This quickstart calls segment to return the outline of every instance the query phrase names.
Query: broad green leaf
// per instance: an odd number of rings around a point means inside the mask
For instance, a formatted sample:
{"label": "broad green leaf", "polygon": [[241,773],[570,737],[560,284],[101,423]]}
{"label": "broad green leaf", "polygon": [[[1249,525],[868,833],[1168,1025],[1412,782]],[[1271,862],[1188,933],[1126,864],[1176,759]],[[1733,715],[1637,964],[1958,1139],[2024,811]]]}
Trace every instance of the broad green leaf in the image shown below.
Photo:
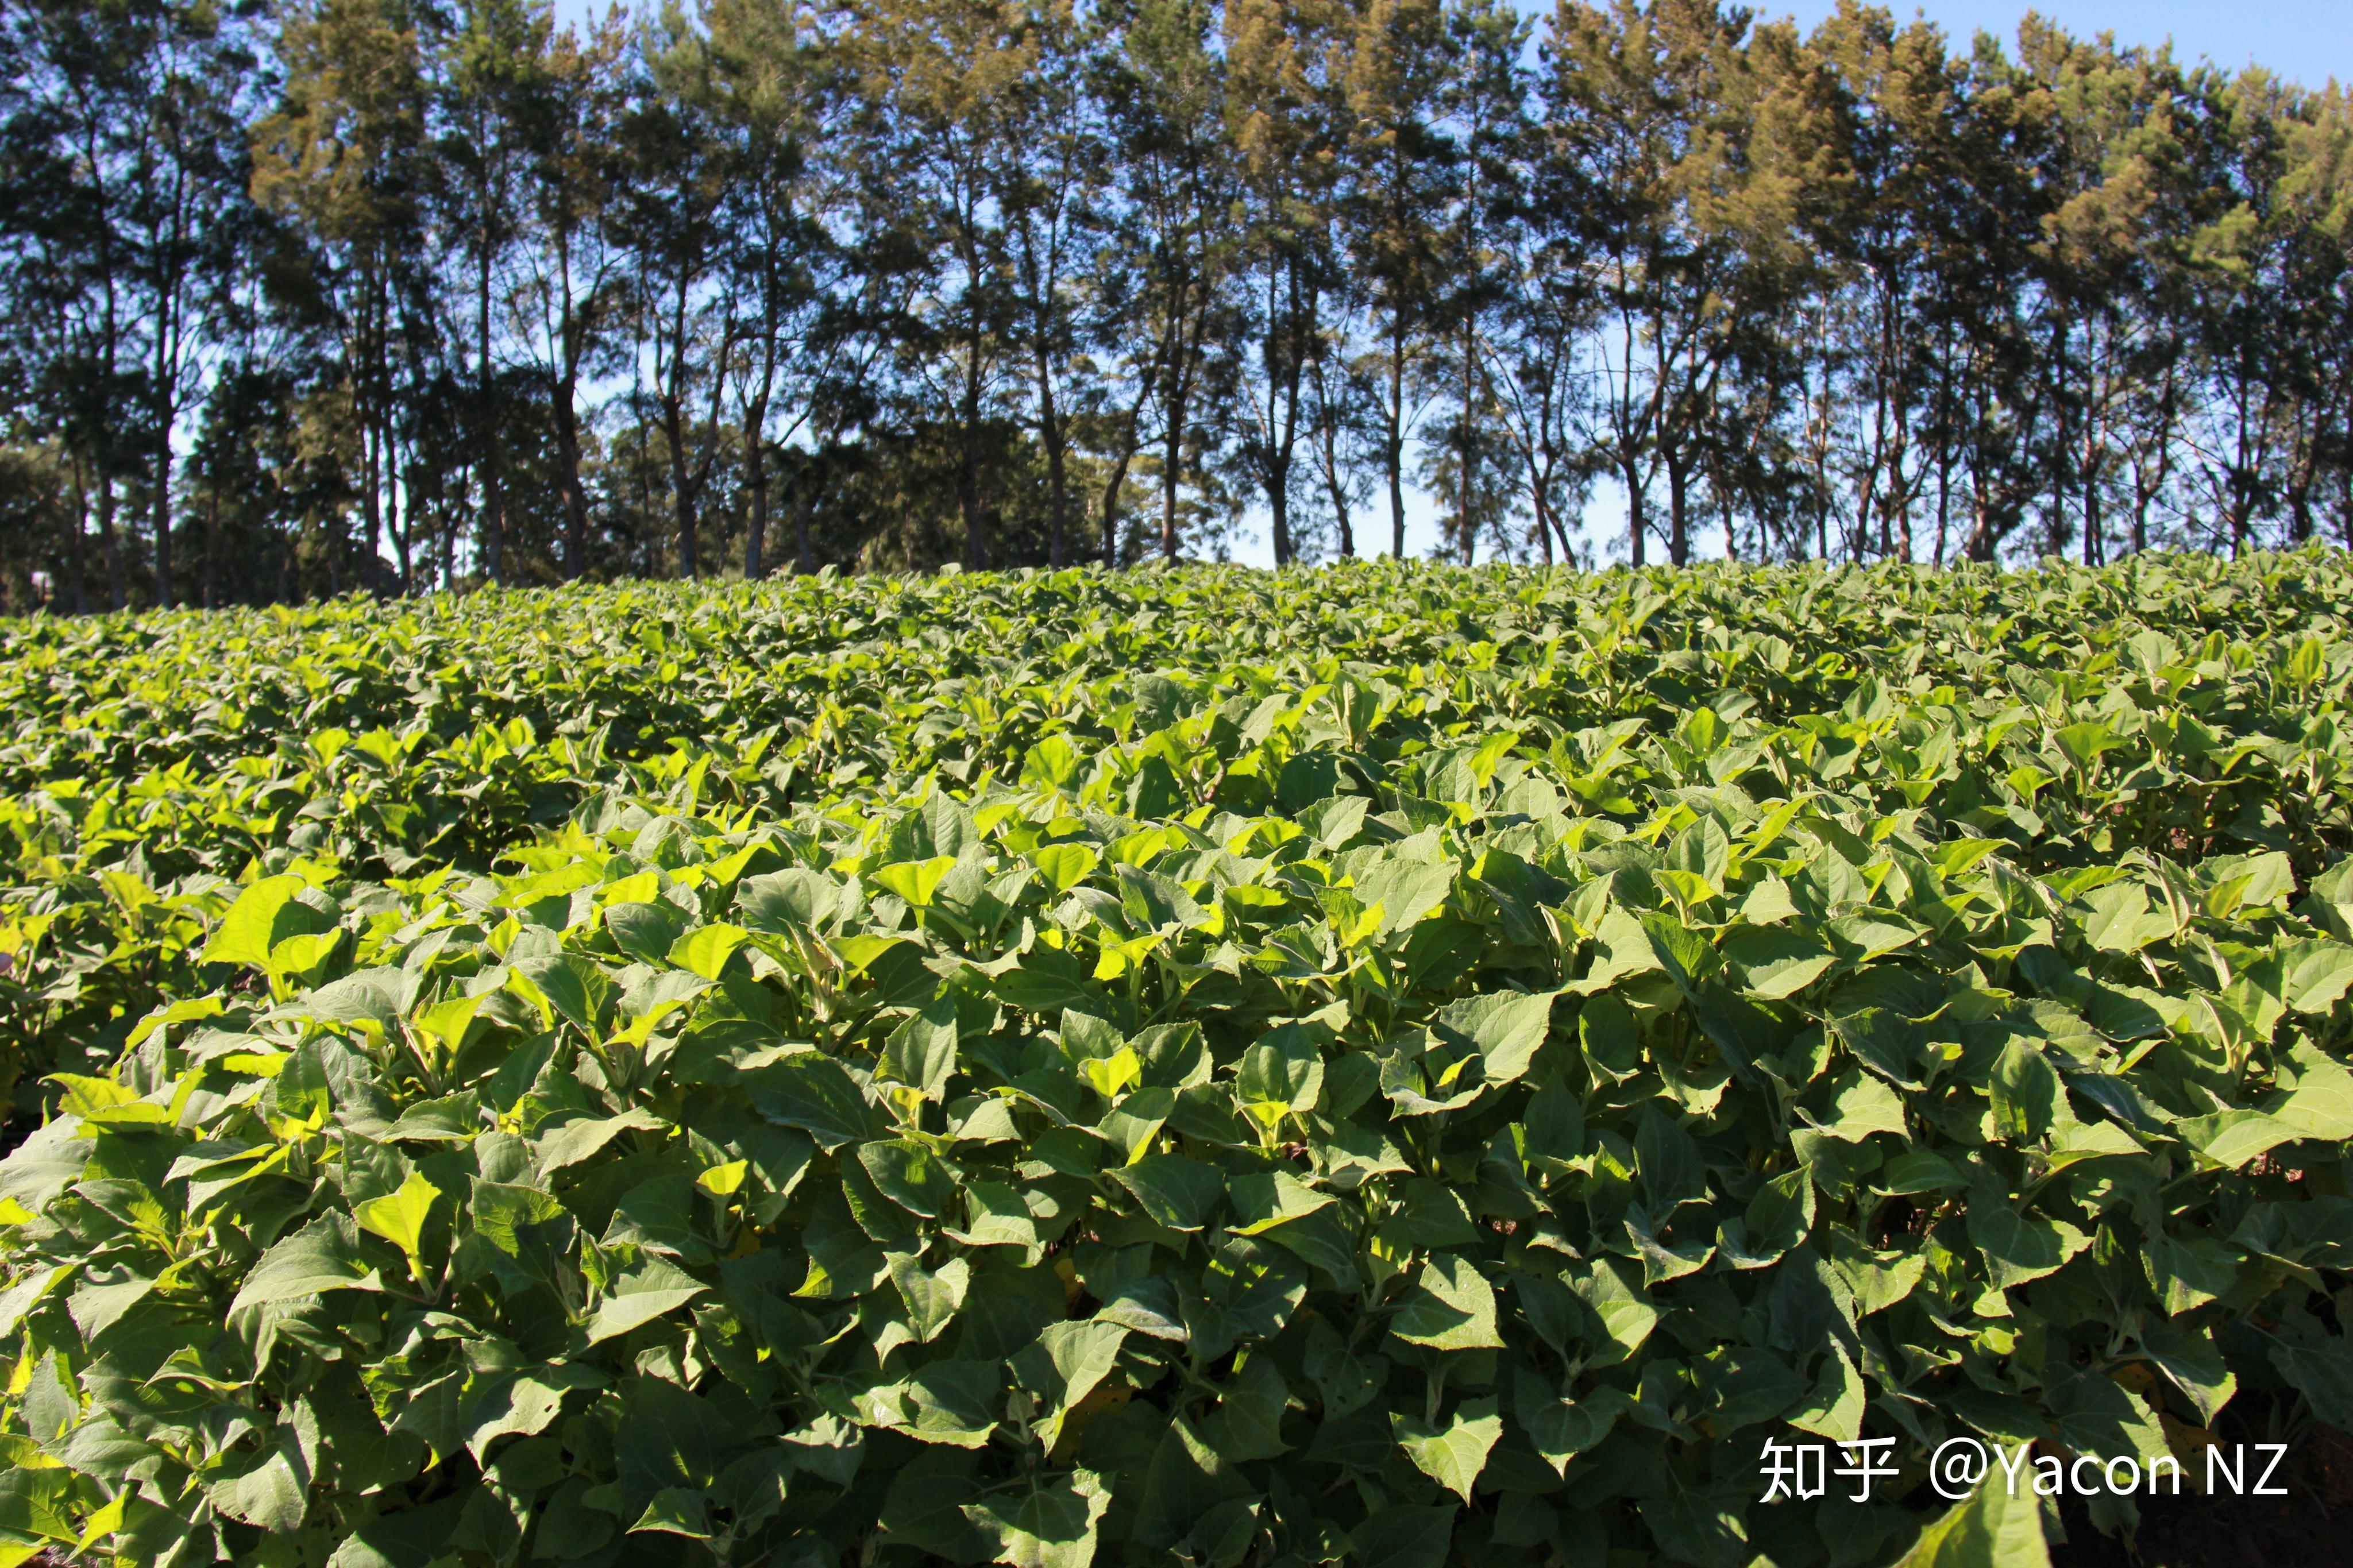
{"label": "broad green leaf", "polygon": [[1595,954],[1586,976],[1564,988],[1571,992],[1589,995],[1604,990],[1624,979],[1661,968],[1660,959],[1641,920],[1613,902],[1603,916],[1594,939]]}
{"label": "broad green leaf", "polygon": [[1509,1083],[1523,1076],[1547,1038],[1551,1008],[1556,993],[1487,993],[1449,1005],[1439,1011],[1434,1030],[1443,1037],[1451,1037],[1476,1050],[1482,1058],[1489,1083]]}
{"label": "broad green leaf", "polygon": [[2241,1107],[2197,1118],[2186,1118],[2176,1124],[2176,1131],[2206,1161],[2225,1168],[2237,1169],[2273,1148],[2303,1136],[2296,1125],[2255,1110]]}
{"label": "broad green leaf", "polygon": [[1570,1275],[1569,1287],[1593,1317],[1600,1337],[1587,1351],[1589,1364],[1609,1365],[1631,1358],[1645,1342],[1661,1318],[1658,1310],[1641,1291],[1628,1281],[1616,1263],[1604,1258]]}
{"label": "broad green leaf", "polygon": [[913,908],[922,910],[930,908],[939,886],[955,867],[956,861],[953,856],[937,856],[920,862],[909,862],[883,867],[869,874],[877,886],[902,900]]}
{"label": "broad green leaf", "polygon": [[[344,933],[339,931],[300,933],[288,937],[273,945],[263,965],[272,975],[279,978],[309,976],[328,960],[341,946]],[[301,905],[289,904],[289,909],[300,909]]]}
{"label": "broad green leaf", "polygon": [[1969,1240],[1985,1255],[1994,1284],[2005,1289],[2053,1272],[2090,1243],[2090,1237],[2065,1221],[2023,1215],[2008,1205],[1979,1193],[1966,1205],[1966,1226]]}
{"label": "broad green leaf", "polygon": [[1778,1175],[1762,1185],[1748,1205],[1744,1217],[1750,1247],[1762,1258],[1777,1257],[1801,1243],[1811,1230],[1816,1214],[1815,1194],[1809,1173],[1802,1166]]}
{"label": "broad green leaf", "polygon": [[751,1100],[761,1114],[776,1123],[803,1129],[828,1152],[867,1134],[871,1118],[864,1094],[839,1065],[818,1052],[803,1050],[770,1063],[750,1075]]}
{"label": "broad green leaf", "polygon": [[2207,1331],[2157,1322],[2147,1327],[2142,1333],[2142,1347],[2149,1359],[2189,1400],[2201,1426],[2209,1427],[2237,1390],[2236,1377],[2224,1365],[2222,1354]]}
{"label": "broad green leaf", "polygon": [[1820,1363],[1814,1388],[1781,1417],[1789,1426],[1840,1442],[1853,1441],[1862,1436],[1866,1390],[1861,1375],[1843,1346],[1833,1343]]}
{"label": "broad green leaf", "polygon": [[1469,1503],[1473,1487],[1504,1428],[1494,1397],[1466,1400],[1444,1422],[1434,1425],[1412,1416],[1392,1413],[1389,1420],[1398,1444],[1418,1469]]}
{"label": "broad green leaf", "polygon": [[616,1116],[567,1121],[538,1142],[534,1163],[543,1173],[551,1174],[595,1157],[617,1136],[632,1130],[659,1132],[667,1131],[668,1124],[644,1108],[633,1108]]}
{"label": "broad green leaf", "polygon": [[1071,1412],[1112,1373],[1129,1331],[1116,1323],[1099,1321],[1064,1321],[1048,1325],[1035,1341],[1011,1360],[1015,1380],[1039,1398],[1045,1415],[1038,1425],[1040,1444],[1050,1453],[1058,1444]]}
{"label": "broad green leaf", "polygon": [[632,1534],[651,1532],[673,1534],[693,1539],[708,1539],[712,1532],[704,1500],[699,1492],[683,1488],[670,1487],[659,1490],[629,1530]]}
{"label": "broad green leaf", "polygon": [[1774,999],[1791,995],[1830,970],[1837,957],[1826,945],[1800,931],[1776,925],[1740,930],[1725,942],[1723,953],[1746,992],[1753,995]]}
{"label": "broad green leaf", "polygon": [[300,1458],[290,1443],[283,1442],[263,1450],[258,1463],[239,1454],[205,1479],[205,1494],[221,1513],[273,1535],[289,1535],[300,1529],[307,1512],[306,1474],[296,1468]]}
{"label": "broad green leaf", "polygon": [[1270,1127],[1285,1115],[1313,1110],[1318,1106],[1325,1069],[1317,1035],[1296,1025],[1283,1025],[1245,1049],[1237,1070],[1237,1090],[1244,1107]]}
{"label": "broad green leaf", "polygon": [[2284,944],[2279,954],[2282,966],[2282,999],[2290,1009],[2306,1015],[2326,1016],[2353,984],[2353,945],[2325,939],[2308,939]]}
{"label": "broad green leaf", "polygon": [[13,1335],[26,1314],[60,1281],[72,1274],[75,1267],[72,1263],[60,1262],[43,1268],[37,1268],[21,1277],[0,1296],[0,1337]]}
{"label": "broad green leaf", "polygon": [[1203,1229],[1225,1192],[1225,1183],[1214,1168],[1176,1153],[1152,1154],[1108,1174],[1127,1191],[1154,1221],[1175,1230],[1190,1232]]}
{"label": "broad green leaf", "polygon": [[956,1196],[958,1173],[925,1143],[908,1139],[874,1141],[860,1145],[856,1154],[860,1164],[885,1196],[912,1214],[925,1219],[936,1219],[945,1213]]}
{"label": "broad green leaf", "polygon": [[1240,1223],[1232,1227],[1236,1235],[1257,1235],[1324,1208],[1335,1201],[1329,1194],[1318,1192],[1285,1171],[1245,1175],[1232,1179],[1230,1190],[1233,1205]]}
{"label": "broad green leaf", "polygon": [[919,1342],[929,1342],[937,1337],[965,1304],[971,1282],[971,1266],[962,1258],[951,1259],[935,1271],[925,1269],[920,1258],[908,1253],[886,1253],[892,1279],[907,1308],[909,1321]]}
{"label": "broad green leaf", "polygon": [[361,1258],[353,1222],[342,1214],[330,1214],[320,1217],[267,1250],[246,1278],[229,1306],[232,1313],[255,1306],[305,1300],[329,1290],[353,1289],[377,1292],[384,1288],[379,1274]]}
{"label": "broad green leaf", "polygon": [[864,1396],[861,1402],[878,1424],[895,1427],[919,1441],[965,1448],[986,1447],[997,1424],[997,1409],[1004,1382],[1003,1367],[967,1360],[934,1362],[916,1372],[905,1382]]}
{"label": "broad green leaf", "polygon": [[2353,1072],[2306,1046],[2293,1052],[2298,1079],[2293,1092],[2272,1113],[2276,1120],[2295,1131],[2298,1136],[2333,1142],[2353,1140]]}
{"label": "broad green leaf", "polygon": [[2108,1121],[2072,1122],[2053,1130],[2049,1142],[2047,1170],[2057,1171],[2090,1159],[2116,1156],[2143,1156],[2147,1151],[2121,1128]]}
{"label": "broad green leaf", "polygon": [[745,879],[737,888],[737,903],[754,930],[772,931],[812,930],[835,913],[841,884],[823,873],[802,866]]}
{"label": "broad green leaf", "polygon": [[982,1180],[965,1183],[963,1189],[968,1210],[967,1226],[964,1231],[947,1230],[943,1233],[966,1246],[1018,1246],[1028,1249],[1040,1245],[1037,1220],[1018,1191],[1007,1184]]}
{"label": "broad green leaf", "polygon": [[2063,1108],[2063,1094],[2058,1076],[2041,1048],[2029,1039],[2013,1037],[1995,1065],[1989,1088],[1998,1135],[2020,1144],[2040,1137],[2051,1128]]}
{"label": "broad green leaf", "polygon": [[154,1291],[155,1280],[135,1277],[110,1284],[84,1283],[73,1291],[69,1302],[69,1312],[86,1342],[95,1340],[121,1319],[126,1311]]}
{"label": "broad green leaf", "polygon": [[1443,1252],[1426,1260],[1389,1322],[1390,1331],[1399,1339],[1440,1351],[1504,1348],[1497,1331],[1496,1303],[1493,1289],[1468,1258]]}
{"label": "broad green leaf", "polygon": [[713,923],[693,930],[679,940],[668,954],[670,962],[708,980],[718,981],[731,956],[749,940],[749,931],[732,924]]}
{"label": "broad green leaf", "polygon": [[2297,1342],[2276,1339],[2271,1343],[2269,1360],[2289,1386],[2301,1394],[2322,1422],[2341,1431],[2353,1423],[2353,1357],[2340,1337],[2315,1335]]}
{"label": "broad green leaf", "polygon": [[1875,1133],[1888,1133],[1901,1140],[1907,1135],[1903,1099],[1881,1079],[1849,1068],[1841,1076],[1829,1109],[1829,1118],[1820,1124],[1824,1132],[1847,1142],[1859,1142]]}
{"label": "broad green leaf", "polygon": [[561,1414],[565,1397],[571,1391],[601,1387],[607,1379],[594,1368],[575,1363],[559,1363],[490,1373],[472,1389],[463,1419],[462,1443],[480,1464],[500,1436],[533,1435],[544,1431]]}
{"label": "broad green leaf", "polygon": [[697,1175],[695,1184],[699,1189],[716,1197],[729,1197],[741,1191],[750,1173],[750,1161],[735,1160],[707,1167]]}
{"label": "broad green leaf", "polygon": [[1997,1468],[1967,1498],[1925,1529],[1915,1543],[1898,1562],[1896,1568],[2050,1568],[2039,1500],[2024,1484],[2012,1490]]}
{"label": "broad green leaf", "polygon": [[909,1016],[892,1033],[885,1045],[881,1071],[892,1079],[915,1089],[932,1100],[942,1100],[955,1066],[959,1037],[958,1016],[954,994],[943,992]]}
{"label": "broad green leaf", "polygon": [[508,984],[540,1011],[546,1026],[553,1028],[558,1019],[568,1022],[586,1035],[595,1036],[616,990],[611,980],[596,963],[578,953],[566,953],[560,956],[527,959],[512,966]]}
{"label": "broad green leaf", "polygon": [[1029,858],[1045,876],[1055,891],[1064,892],[1084,881],[1102,861],[1099,852],[1084,844],[1058,844],[1030,851]]}
{"label": "broad green leaf", "polygon": [[260,879],[241,891],[204,948],[199,961],[267,968],[272,950],[287,937],[312,929],[309,923],[316,912],[295,905],[299,912],[290,912],[297,895],[307,889],[309,884],[300,876],[281,875]]}
{"label": "broad green leaf", "polygon": [[1082,761],[1082,755],[1065,735],[1048,735],[1028,752],[1022,765],[1021,775],[1024,780],[1058,790],[1064,788],[1076,776]]}
{"label": "broad green leaf", "polygon": [[2088,770],[2103,752],[2121,743],[2105,722],[2094,721],[2072,724],[2057,731],[2053,737],[2065,755],[2078,769]]}
{"label": "broad green leaf", "polygon": [[419,1256],[423,1228],[440,1191],[420,1173],[412,1169],[394,1193],[353,1205],[353,1216],[359,1228],[391,1241],[411,1260],[412,1268],[422,1270]]}
{"label": "broad green leaf", "polygon": [[2116,882],[2095,890],[2085,899],[2089,913],[2084,928],[2085,937],[2099,950],[2119,952],[2133,952],[2170,929],[2170,920],[2150,914],[2145,889],[2137,882]]}
{"label": "broad green leaf", "polygon": [[588,1342],[593,1344],[627,1333],[689,1302],[709,1289],[688,1273],[658,1258],[648,1258],[641,1266],[615,1279],[597,1305],[588,1322]]}
{"label": "broad green leaf", "polygon": [[1097,1528],[1112,1501],[1111,1489],[1091,1472],[1082,1469],[1047,1480],[1036,1477],[1008,1490],[987,1492],[979,1502],[963,1506],[966,1518],[996,1538],[995,1561],[1017,1568],[1090,1568],[1095,1555]]}
{"label": "broad green leaf", "polygon": [[1598,1445],[1633,1404],[1631,1397],[1618,1388],[1600,1384],[1581,1396],[1559,1391],[1535,1373],[1525,1370],[1515,1374],[1514,1385],[1514,1413],[1522,1427],[1527,1432],[1539,1456],[1557,1471],[1565,1471],[1570,1460]]}
{"label": "broad green leaf", "polygon": [[535,1283],[554,1288],[577,1227],[568,1210],[551,1194],[528,1185],[476,1179],[468,1202],[468,1216],[486,1255],[484,1261],[510,1287],[519,1290]]}
{"label": "broad green leaf", "polygon": [[1861,913],[1836,917],[1822,929],[1850,963],[1859,964],[1875,960],[1911,945],[1929,933],[1926,928],[1895,917],[1874,913]]}
{"label": "broad green leaf", "polygon": [[1428,863],[1390,857],[1378,859],[1366,873],[1357,879],[1355,894],[1366,909],[1380,910],[1379,931],[1386,936],[1415,925],[1444,903],[1452,888],[1457,867],[1451,861]]}

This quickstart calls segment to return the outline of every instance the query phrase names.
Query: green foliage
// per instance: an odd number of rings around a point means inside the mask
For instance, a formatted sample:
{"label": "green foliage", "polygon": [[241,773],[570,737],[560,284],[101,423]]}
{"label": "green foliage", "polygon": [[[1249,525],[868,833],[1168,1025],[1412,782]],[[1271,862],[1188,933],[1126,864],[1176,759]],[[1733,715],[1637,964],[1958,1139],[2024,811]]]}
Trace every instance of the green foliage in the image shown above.
{"label": "green foliage", "polygon": [[[21,888],[5,903],[16,973],[54,987],[49,1116],[0,1166],[0,1440],[13,1467],[0,1542],[79,1543],[137,1563],[1439,1563],[1629,1552],[1662,1563],[2000,1562],[2042,1536],[2035,1511],[1980,1502],[1932,1525],[1894,1505],[1948,1435],[2143,1458],[2198,1443],[2234,1399],[2353,1426],[2353,1366],[2329,1296],[2353,1252],[2341,1152],[2353,1133],[2353,878],[2333,715],[2346,680],[2343,566],[2306,556],[2019,577],[1726,572],[1592,579],[1367,569],[1323,576],[1018,577],[628,593],[11,631]],[[1762,1445],[1892,1436],[1901,1479],[1878,1503],[1759,1501]],[[475,758],[484,819],[406,831],[462,791]]]}

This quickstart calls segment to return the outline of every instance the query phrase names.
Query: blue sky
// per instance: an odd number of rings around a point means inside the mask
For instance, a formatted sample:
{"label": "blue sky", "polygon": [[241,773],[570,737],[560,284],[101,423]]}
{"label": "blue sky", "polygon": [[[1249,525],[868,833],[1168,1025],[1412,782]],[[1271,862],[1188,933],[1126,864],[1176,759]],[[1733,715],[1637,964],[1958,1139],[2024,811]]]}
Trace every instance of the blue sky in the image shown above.
{"label": "blue sky", "polygon": [[[2080,37],[2113,31],[2120,45],[2172,43],[2176,56],[2186,60],[2203,58],[2228,68],[2259,63],[2279,75],[2317,89],[2329,79],[2353,82],[2353,6],[2341,0],[2045,0],[2034,8]],[[1916,9],[1962,46],[1980,28],[2014,42],[2017,23],[2027,7],[2011,0],[1936,0]],[[1808,27],[1835,8],[1828,0],[1807,0],[1803,5],[1761,5],[1764,14],[1790,14]],[[1901,16],[1909,16],[1912,6],[1890,5]]]}

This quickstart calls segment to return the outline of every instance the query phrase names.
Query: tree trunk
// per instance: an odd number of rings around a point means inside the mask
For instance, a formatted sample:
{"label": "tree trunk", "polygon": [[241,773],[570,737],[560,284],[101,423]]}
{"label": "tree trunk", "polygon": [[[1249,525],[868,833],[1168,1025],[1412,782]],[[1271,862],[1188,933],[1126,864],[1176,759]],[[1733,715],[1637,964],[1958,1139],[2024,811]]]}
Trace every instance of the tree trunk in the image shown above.
{"label": "tree trunk", "polygon": [[818,491],[819,471],[813,458],[802,466],[801,479],[796,497],[796,572],[802,575],[813,575],[817,569],[813,554],[812,529]]}
{"label": "tree trunk", "polygon": [[747,581],[757,581],[765,574],[764,554],[769,511],[769,484],[761,430],[765,421],[765,409],[747,414],[744,422],[744,457],[746,487],[750,499],[750,517],[744,560],[744,574]]}
{"label": "tree trunk", "polygon": [[989,563],[980,479],[978,415],[981,387],[979,343],[967,344],[967,356],[961,411],[957,494],[965,531],[965,566],[970,570],[986,570]]}
{"label": "tree trunk", "polygon": [[406,597],[415,591],[413,541],[415,508],[404,508],[401,486],[401,469],[397,437],[391,424],[391,413],[387,406],[385,433],[383,447],[385,457],[385,477],[387,531],[396,553],[400,595]]}
{"label": "tree trunk", "polygon": [[1328,422],[1319,421],[1320,458],[1328,493],[1334,508],[1338,539],[1338,552],[1343,559],[1353,558],[1356,554],[1352,516],[1345,480],[1337,459],[1335,434]]}
{"label": "tree trunk", "polygon": [[157,412],[161,433],[158,442],[153,514],[155,537],[155,593],[159,608],[174,607],[171,484],[174,469],[168,408],[160,405]]}
{"label": "tree trunk", "polygon": [[581,458],[578,420],[570,377],[560,378],[554,393],[559,451],[559,480],[565,510],[564,574],[567,580],[578,580],[586,571],[587,529],[587,502],[580,475]]}
{"label": "tree trunk", "polygon": [[220,489],[218,474],[216,469],[208,485],[204,551],[200,574],[201,605],[207,610],[217,607],[217,563],[220,541],[219,519]]}
{"label": "tree trunk", "polygon": [[2084,459],[2084,520],[2082,542],[2083,563],[2089,567],[2100,564],[2101,550],[2098,480],[2100,468],[2099,421],[2087,416]]}
{"label": "tree trunk", "polygon": [[1119,569],[1118,506],[1136,447],[1132,410],[1126,439],[1123,443],[1111,474],[1103,489],[1100,506],[1103,563],[1107,571]]}
{"label": "tree trunk", "polygon": [[1161,527],[1161,550],[1164,560],[1172,563],[1178,559],[1177,493],[1182,448],[1181,403],[1173,404],[1164,443],[1163,500]]}
{"label": "tree trunk", "polygon": [[491,385],[490,353],[490,247],[487,233],[480,244],[477,288],[478,369],[477,381],[477,432],[480,442],[482,496],[480,544],[483,570],[491,584],[502,586],[506,584],[502,507],[500,481],[498,440]]}
{"label": "tree trunk", "polygon": [[1461,563],[1468,567],[1475,563],[1476,536],[1473,509],[1473,434],[1475,372],[1473,323],[1466,314],[1462,334],[1461,425],[1458,438],[1458,473],[1460,546]]}
{"label": "tree trunk", "polygon": [[1688,563],[1690,543],[1688,526],[1688,467],[1679,455],[1671,455],[1665,464],[1669,491],[1669,552],[1671,564],[1680,568]]}
{"label": "tree trunk", "polygon": [[685,438],[680,396],[675,395],[663,396],[663,416],[671,471],[678,574],[681,580],[691,580],[699,575],[694,485],[688,468],[684,447]]}
{"label": "tree trunk", "polygon": [[1037,366],[1039,403],[1039,430],[1047,449],[1050,494],[1050,565],[1058,572],[1066,565],[1068,524],[1068,489],[1064,433],[1054,396],[1053,382],[1044,332],[1039,331]]}
{"label": "tree trunk", "polygon": [[365,552],[361,573],[361,582],[367,590],[375,585],[375,570],[381,533],[381,493],[379,488],[383,461],[380,447],[380,435],[370,412],[362,412],[363,513]]}
{"label": "tree trunk", "polygon": [[458,480],[458,494],[453,508],[446,511],[438,537],[438,554],[437,583],[443,592],[454,591],[459,579],[457,565],[457,541],[461,524],[465,517],[470,498],[462,474]]}
{"label": "tree trunk", "polygon": [[87,611],[87,570],[85,557],[85,529],[89,507],[87,484],[81,459],[78,455],[70,462],[72,479],[72,506],[65,515],[67,531],[62,556],[69,612],[79,616]]}
{"label": "tree trunk", "polygon": [[1392,554],[1394,559],[1403,560],[1405,544],[1405,525],[1401,478],[1402,443],[1402,382],[1403,331],[1401,321],[1392,319],[1389,396],[1386,409],[1387,422],[1384,455],[1392,516]]}
{"label": "tree trunk", "polygon": [[975,450],[975,434],[967,424],[961,445],[956,493],[965,532],[964,565],[970,570],[986,570],[988,560],[985,520],[980,491],[977,456]]}
{"label": "tree trunk", "polygon": [[1630,564],[1639,570],[1646,562],[1648,531],[1643,487],[1641,483],[1637,458],[1630,445],[1621,445],[1620,450],[1620,469],[1628,500],[1630,551]]}

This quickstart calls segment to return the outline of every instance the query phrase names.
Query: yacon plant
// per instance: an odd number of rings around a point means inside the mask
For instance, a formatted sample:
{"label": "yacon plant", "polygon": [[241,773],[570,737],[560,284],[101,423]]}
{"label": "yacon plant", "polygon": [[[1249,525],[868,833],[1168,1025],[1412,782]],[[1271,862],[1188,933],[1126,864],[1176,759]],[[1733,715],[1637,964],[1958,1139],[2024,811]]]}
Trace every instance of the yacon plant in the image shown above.
{"label": "yacon plant", "polygon": [[[2251,1399],[2279,1423],[2353,1425],[2353,1364],[2327,1292],[2353,1251],[2348,870],[2306,879],[2279,851],[2039,865],[2026,839],[1801,786],[1777,796],[1704,725],[1612,786],[1606,735],[1546,746],[1441,735],[1405,756],[1352,750],[1346,702],[1264,812],[1154,802],[1130,752],[1124,799],[1088,795],[1088,757],[1041,749],[1021,783],[775,816],[598,796],[496,876],[444,868],[372,884],[296,869],[250,879],[209,922],[193,992],[146,1015],[111,1070],[61,1076],[58,1113],[0,1165],[0,1343],[7,1347],[0,1540],[140,1563],[908,1563],[1436,1567],[1509,1552],[1525,1560],[1866,1564],[1900,1555],[1926,1518],[1904,1505],[1936,1443],[1958,1433],[2106,1457],[2191,1451]],[[1892,1437],[1895,1478],[1873,1497],[1761,1500],[1764,1444]],[[2040,1539],[2040,1517],[1984,1502],[1936,1529]]]}

